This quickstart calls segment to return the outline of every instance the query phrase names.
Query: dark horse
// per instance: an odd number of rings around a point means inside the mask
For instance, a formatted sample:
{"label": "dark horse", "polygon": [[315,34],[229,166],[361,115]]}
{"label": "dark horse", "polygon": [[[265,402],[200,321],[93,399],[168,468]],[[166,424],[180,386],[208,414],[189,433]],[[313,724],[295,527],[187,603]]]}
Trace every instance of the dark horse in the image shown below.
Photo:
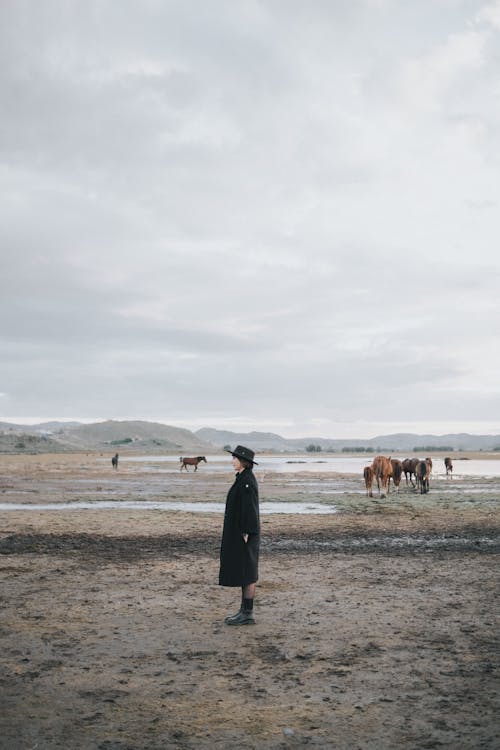
{"label": "dark horse", "polygon": [[417,491],[420,487],[420,494],[426,494],[429,490],[429,484],[430,466],[427,460],[419,460],[415,468],[415,473],[417,484]]}
{"label": "dark horse", "polygon": [[184,467],[188,472],[188,465],[192,465],[195,467],[193,471],[197,471],[198,464],[202,461],[206,462],[206,458],[203,456],[196,457],[180,457],[181,467],[181,472]]}
{"label": "dark horse", "polygon": [[365,466],[363,472],[367,496],[373,497],[373,486],[374,472],[372,466]]}
{"label": "dark horse", "polygon": [[419,460],[418,458],[408,458],[402,461],[402,470],[405,475],[406,483],[408,486],[408,478],[413,487],[415,487],[415,484],[412,479],[412,475],[415,475],[416,480],[415,470],[417,464]]}
{"label": "dark horse", "polygon": [[113,456],[111,460],[113,468],[117,469],[118,468],[118,464],[119,454],[117,453]]}
{"label": "dark horse", "polygon": [[450,457],[446,457],[445,456],[444,461],[446,472],[446,476],[452,475],[453,469],[452,459]]}

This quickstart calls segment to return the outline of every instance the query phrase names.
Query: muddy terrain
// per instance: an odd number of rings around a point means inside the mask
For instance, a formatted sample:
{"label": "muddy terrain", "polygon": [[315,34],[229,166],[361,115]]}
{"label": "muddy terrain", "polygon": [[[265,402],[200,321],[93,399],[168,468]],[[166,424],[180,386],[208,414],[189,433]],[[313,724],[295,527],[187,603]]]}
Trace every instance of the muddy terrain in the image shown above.
{"label": "muddy terrain", "polygon": [[[62,748],[116,750],[321,747],[341,750],[406,748],[495,749],[500,746],[499,645],[500,478],[436,478],[425,497],[405,485],[386,499],[366,498],[361,476],[297,472],[285,474],[257,471],[262,502],[324,505],[325,514],[263,513],[261,569],[255,605],[257,625],[243,628],[225,627],[223,618],[239,609],[239,591],[216,586],[222,513],[149,508],[148,502],[223,502],[233,476],[204,466],[188,474],[124,461],[116,472],[100,455],[1,456],[0,461],[0,702],[0,747],[15,750]],[[123,507],[102,509],[100,501],[118,501]],[[37,510],[41,503],[59,504],[60,510]],[[9,510],[22,502],[30,509]]]}

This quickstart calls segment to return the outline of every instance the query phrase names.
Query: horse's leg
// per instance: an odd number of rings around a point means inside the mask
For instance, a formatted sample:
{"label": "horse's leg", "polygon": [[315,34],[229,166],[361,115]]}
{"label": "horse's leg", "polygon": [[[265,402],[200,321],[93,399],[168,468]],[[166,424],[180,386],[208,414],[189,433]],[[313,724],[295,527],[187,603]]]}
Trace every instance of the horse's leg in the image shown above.
{"label": "horse's leg", "polygon": [[194,470],[196,473],[197,469],[197,464],[194,464]]}

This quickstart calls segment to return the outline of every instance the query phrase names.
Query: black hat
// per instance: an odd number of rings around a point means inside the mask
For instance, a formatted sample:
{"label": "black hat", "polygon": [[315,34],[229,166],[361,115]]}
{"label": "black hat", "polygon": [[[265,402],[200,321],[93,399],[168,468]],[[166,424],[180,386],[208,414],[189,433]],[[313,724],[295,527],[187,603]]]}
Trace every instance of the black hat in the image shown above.
{"label": "black hat", "polygon": [[250,449],[239,445],[233,450],[224,449],[232,455],[232,456],[249,461],[253,464],[259,465],[254,460],[255,453]]}

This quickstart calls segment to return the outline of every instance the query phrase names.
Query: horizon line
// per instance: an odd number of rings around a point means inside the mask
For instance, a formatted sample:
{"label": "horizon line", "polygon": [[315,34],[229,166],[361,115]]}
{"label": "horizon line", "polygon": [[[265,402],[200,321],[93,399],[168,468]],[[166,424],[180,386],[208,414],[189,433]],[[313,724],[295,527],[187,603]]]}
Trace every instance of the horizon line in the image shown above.
{"label": "horizon line", "polygon": [[[394,435],[407,435],[441,437],[463,435],[494,437],[500,436],[500,426],[493,428],[486,427],[473,429],[469,427],[456,428],[457,432],[449,430],[445,432],[422,427],[420,432],[409,428],[390,429],[390,422],[387,427],[387,432],[382,432],[383,428],[380,424],[380,430],[370,437],[357,435],[353,437],[328,437],[310,432],[291,437],[278,432],[274,429],[238,429],[223,427],[204,426],[195,428],[186,426],[186,423],[177,424],[160,419],[109,417],[90,418],[84,417],[22,417],[0,416],[0,421],[9,424],[35,427],[41,424],[53,422],[64,424],[69,423],[77,423],[83,425],[101,424],[105,422],[143,422],[151,424],[158,424],[179,429],[185,429],[193,433],[203,429],[211,429],[220,432],[227,432],[235,434],[268,433],[274,434],[285,440],[317,439],[337,441],[370,440],[382,437],[388,437]],[[371,431],[375,431],[373,427]]]}

